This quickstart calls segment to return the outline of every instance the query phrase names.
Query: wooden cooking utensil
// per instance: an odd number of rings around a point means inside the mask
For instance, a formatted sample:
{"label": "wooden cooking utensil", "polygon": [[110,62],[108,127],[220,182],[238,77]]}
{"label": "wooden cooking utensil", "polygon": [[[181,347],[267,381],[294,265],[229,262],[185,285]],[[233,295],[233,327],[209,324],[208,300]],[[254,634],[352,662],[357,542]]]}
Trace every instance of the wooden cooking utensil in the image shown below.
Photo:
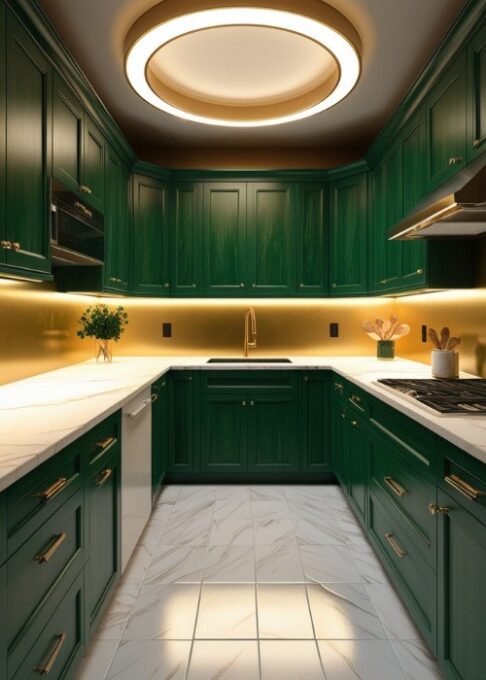
{"label": "wooden cooking utensil", "polygon": [[450,331],[448,327],[443,327],[440,333],[440,349],[444,350],[448,347],[447,346],[450,336]]}
{"label": "wooden cooking utensil", "polygon": [[436,348],[437,349],[441,349],[441,347],[439,339],[435,330],[431,328],[430,327],[428,335],[429,339]]}

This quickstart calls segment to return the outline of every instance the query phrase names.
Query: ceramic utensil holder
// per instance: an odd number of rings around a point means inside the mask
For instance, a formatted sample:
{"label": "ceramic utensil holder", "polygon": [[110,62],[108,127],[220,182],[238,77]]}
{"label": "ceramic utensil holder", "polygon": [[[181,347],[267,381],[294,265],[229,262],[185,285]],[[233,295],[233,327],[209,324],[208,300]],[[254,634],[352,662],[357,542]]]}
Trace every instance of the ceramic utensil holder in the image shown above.
{"label": "ceramic utensil holder", "polygon": [[459,374],[459,357],[458,352],[450,350],[444,350],[434,349],[431,354],[432,358],[431,365],[432,363],[432,376],[436,378],[457,378]]}
{"label": "ceramic utensil holder", "polygon": [[377,343],[377,359],[393,359],[395,354],[395,341],[389,340],[378,340]]}

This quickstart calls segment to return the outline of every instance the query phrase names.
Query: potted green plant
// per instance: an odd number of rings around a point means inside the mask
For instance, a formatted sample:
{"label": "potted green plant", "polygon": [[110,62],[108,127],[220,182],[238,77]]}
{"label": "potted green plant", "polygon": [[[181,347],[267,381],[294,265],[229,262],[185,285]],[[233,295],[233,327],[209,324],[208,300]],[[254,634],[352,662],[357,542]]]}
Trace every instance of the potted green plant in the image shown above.
{"label": "potted green plant", "polygon": [[84,312],[78,322],[81,326],[81,329],[77,331],[77,335],[83,339],[87,337],[94,337],[96,342],[96,359],[97,361],[102,357],[104,361],[112,361],[112,341],[118,342],[128,323],[128,315],[122,306],[118,306],[115,310],[111,310],[106,304],[98,304],[93,306],[89,306]]}

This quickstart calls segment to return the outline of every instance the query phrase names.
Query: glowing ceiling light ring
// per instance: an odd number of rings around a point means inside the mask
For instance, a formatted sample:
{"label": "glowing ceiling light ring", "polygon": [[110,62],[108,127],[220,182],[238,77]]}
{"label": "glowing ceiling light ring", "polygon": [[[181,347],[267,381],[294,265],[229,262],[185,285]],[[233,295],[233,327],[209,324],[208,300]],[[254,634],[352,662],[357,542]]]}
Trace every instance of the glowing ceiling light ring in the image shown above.
{"label": "glowing ceiling light ring", "polygon": [[[224,7],[207,9],[171,18],[151,28],[138,37],[128,49],[125,65],[127,77],[133,89],[146,101],[155,107],[167,113],[192,122],[229,127],[256,127],[276,125],[300,120],[317,114],[333,106],[346,97],[353,89],[360,76],[360,59],[357,49],[351,40],[338,30],[319,20],[296,13],[282,10],[258,7]],[[330,52],[336,61],[339,69],[339,79],[333,90],[319,102],[307,108],[283,116],[258,120],[248,120],[242,121],[216,118],[195,114],[176,107],[160,97],[151,87],[147,78],[147,66],[152,56],[162,47],[168,43],[189,33],[213,28],[243,25],[279,29],[298,34],[317,43]]]}

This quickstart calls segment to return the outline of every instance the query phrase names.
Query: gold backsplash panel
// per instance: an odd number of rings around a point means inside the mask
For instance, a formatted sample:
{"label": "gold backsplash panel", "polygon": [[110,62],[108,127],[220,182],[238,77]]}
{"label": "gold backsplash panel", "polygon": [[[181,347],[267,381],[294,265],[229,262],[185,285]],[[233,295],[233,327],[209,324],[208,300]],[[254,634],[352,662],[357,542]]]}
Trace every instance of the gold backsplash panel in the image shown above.
{"label": "gold backsplash panel", "polygon": [[[462,337],[461,354],[461,369],[486,376],[486,288],[462,292],[437,293],[393,299],[373,298],[321,300],[180,300],[117,298],[97,298],[56,293],[52,285],[0,280],[0,385],[12,381],[94,357],[93,343],[89,340],[81,340],[76,336],[77,320],[88,304],[101,301],[113,305],[123,304],[129,313],[129,325],[120,342],[114,345],[114,355],[173,355],[242,356],[244,312],[251,303],[257,311],[258,346],[254,356],[319,355],[375,355],[376,345],[360,329],[362,320],[390,316],[394,311],[413,328],[410,335],[397,342],[397,355],[430,363],[430,345],[421,342],[421,324],[436,327],[449,324],[452,333]],[[162,322],[172,322],[173,338],[162,338]],[[339,338],[329,338],[329,322],[339,322]]]}

